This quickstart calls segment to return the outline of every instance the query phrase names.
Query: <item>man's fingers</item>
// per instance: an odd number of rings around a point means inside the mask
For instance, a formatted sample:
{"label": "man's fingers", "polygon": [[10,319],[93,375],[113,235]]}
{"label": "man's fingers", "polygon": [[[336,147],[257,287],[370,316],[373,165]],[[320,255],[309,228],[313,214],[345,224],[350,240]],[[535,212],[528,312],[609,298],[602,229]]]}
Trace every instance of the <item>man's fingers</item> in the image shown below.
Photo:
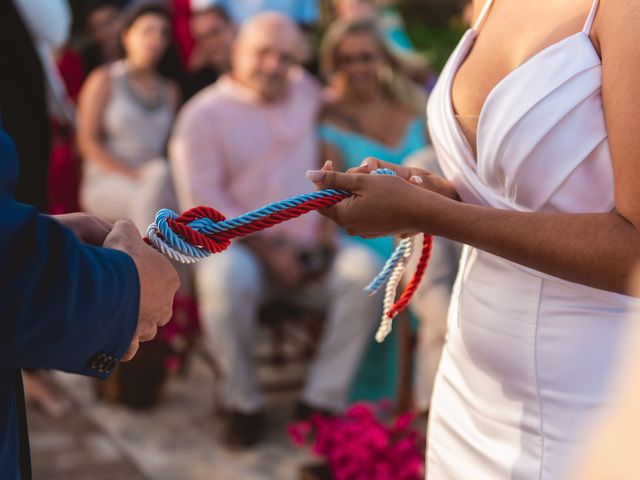
{"label": "man's fingers", "polygon": [[81,236],[82,240],[93,245],[102,246],[113,227],[113,225],[106,221],[95,216],[88,216],[85,221],[91,225],[90,227],[82,231]]}
{"label": "man's fingers", "polygon": [[131,343],[128,349],[121,359],[122,362],[127,362],[133,359],[135,356],[139,348],[139,342],[137,338],[135,338]]}
{"label": "man's fingers", "polygon": [[140,335],[139,340],[141,342],[147,342],[152,340],[156,337],[157,333],[157,327],[152,328]]}
{"label": "man's fingers", "polygon": [[[173,312],[171,309],[170,311],[166,313],[162,319],[158,322],[158,326],[161,327],[166,326],[164,325],[168,324],[172,317],[173,313]],[[174,294],[175,296],[175,291]]]}
{"label": "man's fingers", "polygon": [[83,213],[72,213],[68,214],[54,215],[51,217],[66,227],[73,231],[78,238],[85,243],[102,246],[105,239],[113,227],[111,223],[94,215]]}
{"label": "man's fingers", "polygon": [[112,229],[114,225],[112,223],[105,219],[96,215],[91,215],[90,217],[102,227],[106,230],[110,232]]}
{"label": "man's fingers", "polygon": [[129,220],[117,220],[112,229],[105,239],[104,244],[105,247],[127,240],[136,239],[140,239],[140,233],[134,224]]}
{"label": "man's fingers", "polygon": [[121,219],[116,221],[113,227],[113,230],[129,235],[133,235],[140,236],[138,229],[132,221],[127,219]]}

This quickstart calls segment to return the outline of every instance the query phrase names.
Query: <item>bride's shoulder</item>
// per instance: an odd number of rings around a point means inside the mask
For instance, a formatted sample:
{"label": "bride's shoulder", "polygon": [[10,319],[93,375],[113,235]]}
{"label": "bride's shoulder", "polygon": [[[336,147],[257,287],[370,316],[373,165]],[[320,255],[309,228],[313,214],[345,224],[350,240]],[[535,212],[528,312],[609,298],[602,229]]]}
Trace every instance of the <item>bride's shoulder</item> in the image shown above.
{"label": "bride's shoulder", "polygon": [[621,44],[634,44],[636,51],[640,52],[640,0],[600,0],[597,13],[594,20],[593,27],[593,32],[597,38],[598,43],[602,45],[606,52],[607,46],[618,46]]}

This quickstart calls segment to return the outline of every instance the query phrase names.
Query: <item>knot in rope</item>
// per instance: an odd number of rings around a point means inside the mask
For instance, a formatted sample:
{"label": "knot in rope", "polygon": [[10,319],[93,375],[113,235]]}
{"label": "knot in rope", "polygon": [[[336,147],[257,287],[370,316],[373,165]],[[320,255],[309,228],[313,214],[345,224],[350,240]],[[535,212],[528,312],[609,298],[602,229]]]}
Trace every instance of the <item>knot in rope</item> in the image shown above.
{"label": "knot in rope", "polygon": [[[221,213],[211,207],[199,206],[186,211],[180,215],[169,209],[162,209],[156,214],[154,222],[148,227],[145,241],[169,258],[182,263],[194,263],[211,255],[225,251],[230,246],[233,239],[249,235],[300,216],[309,212],[332,206],[351,196],[349,192],[343,190],[327,189],[312,193],[300,195],[283,201],[274,203],[232,219],[228,219]],[[365,290],[372,296],[386,285],[386,292],[384,297],[382,321],[375,340],[381,342],[391,330],[392,321],[408,304],[420,283],[428,263],[431,251],[432,237],[425,234],[421,256],[415,273],[399,300],[394,303],[397,287],[400,283],[412,251],[413,237],[402,240],[380,273]],[[396,175],[394,171],[387,169],[378,169],[370,173],[380,175]]]}

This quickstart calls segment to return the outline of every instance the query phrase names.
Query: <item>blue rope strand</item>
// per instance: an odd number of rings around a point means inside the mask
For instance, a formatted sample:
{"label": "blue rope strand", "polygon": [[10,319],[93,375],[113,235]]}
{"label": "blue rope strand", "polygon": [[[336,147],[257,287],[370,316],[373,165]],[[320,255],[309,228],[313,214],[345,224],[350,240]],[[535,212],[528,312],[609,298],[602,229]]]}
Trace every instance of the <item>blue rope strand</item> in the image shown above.
{"label": "blue rope strand", "polygon": [[208,218],[196,219],[187,225],[202,234],[209,235],[233,229],[253,222],[261,219],[265,217],[293,207],[298,206],[308,201],[317,200],[336,195],[350,195],[348,192],[341,190],[329,189],[302,195],[278,202],[273,203],[254,211],[247,213],[235,218],[226,220],[219,222],[215,222]]}
{"label": "blue rope strand", "polygon": [[[263,218],[300,205],[309,201],[313,201],[337,195],[351,196],[348,191],[333,189],[326,189],[319,191],[301,195],[267,205],[261,208],[234,218],[216,222],[208,218],[202,218],[194,220],[187,225],[203,235],[212,235],[237,228],[259,220]],[[178,214],[168,209],[162,209],[157,214],[154,222],[149,228],[152,233],[149,237],[159,249],[161,243],[164,251],[183,261],[193,261],[207,257],[212,254],[201,247],[189,244],[169,227],[168,220],[178,218]],[[375,278],[380,282],[387,281],[395,266],[402,257],[403,251],[397,250],[389,260],[381,273]],[[396,175],[391,169],[378,169],[371,174]],[[158,231],[162,238],[154,233]]]}
{"label": "blue rope strand", "polygon": [[364,290],[371,295],[373,295],[379,291],[389,280],[399,262],[402,261],[407,249],[407,242],[400,242],[395,249],[393,253],[389,258],[380,272]]}

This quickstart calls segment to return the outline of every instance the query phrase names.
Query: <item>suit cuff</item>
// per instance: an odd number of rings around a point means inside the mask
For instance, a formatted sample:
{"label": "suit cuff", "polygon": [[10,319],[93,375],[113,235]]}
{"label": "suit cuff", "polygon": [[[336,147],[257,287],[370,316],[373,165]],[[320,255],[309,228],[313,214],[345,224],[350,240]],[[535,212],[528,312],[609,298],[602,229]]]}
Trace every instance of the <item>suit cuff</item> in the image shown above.
{"label": "suit cuff", "polygon": [[103,249],[111,258],[117,268],[128,281],[124,282],[127,286],[122,289],[122,295],[115,300],[118,304],[118,308],[114,309],[117,316],[114,320],[114,328],[110,336],[110,340],[106,345],[87,360],[86,367],[89,375],[104,378],[110,375],[128,349],[132,340],[137,327],[139,310],[140,294],[140,286],[138,273],[135,263],[131,257],[123,252],[111,249]]}

